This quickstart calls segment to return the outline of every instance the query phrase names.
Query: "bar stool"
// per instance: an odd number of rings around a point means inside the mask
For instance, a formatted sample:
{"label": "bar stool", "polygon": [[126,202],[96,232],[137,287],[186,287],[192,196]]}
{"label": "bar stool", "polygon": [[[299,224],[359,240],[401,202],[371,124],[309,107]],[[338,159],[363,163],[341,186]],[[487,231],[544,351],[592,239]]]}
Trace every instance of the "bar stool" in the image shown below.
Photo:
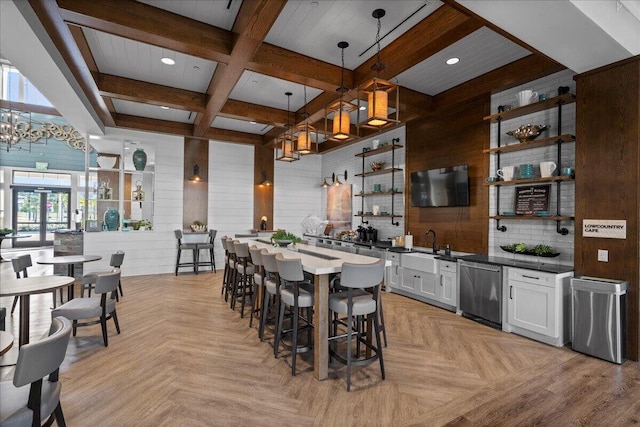
{"label": "bar stool", "polygon": [[229,260],[229,256],[227,246],[227,236],[222,236],[221,240],[221,244],[224,251],[224,268],[222,284],[221,291],[221,295],[223,295],[226,287],[228,278],[229,270],[229,266],[228,264]]}
{"label": "bar stool", "polygon": [[[280,297],[280,289],[281,287],[277,263],[275,258],[277,254],[268,252],[268,249],[261,249],[261,261],[263,265],[263,270],[265,274],[264,283],[264,291],[261,307],[261,321],[259,331],[259,337],[261,341],[264,340],[264,331],[269,320],[269,311],[275,311],[271,319],[276,324],[278,313]],[[276,350],[274,344],[274,358],[276,355]]]}
{"label": "bar stool", "polygon": [[228,253],[228,262],[229,272],[225,289],[225,301],[228,302],[229,300],[229,295],[232,292],[237,275],[236,264],[236,255],[234,243],[234,240],[228,237],[226,241],[226,246]]}
{"label": "bar stool", "polygon": [[[182,243],[183,235],[182,230],[175,230],[174,232],[178,243],[178,249],[176,262],[175,273],[176,277],[178,274],[178,269],[181,267],[192,267],[194,272],[197,274],[198,273],[197,266],[197,248],[196,244],[190,243]],[[193,253],[193,260],[190,262],[180,262],[182,250],[191,250]]]}
{"label": "bar stool", "polygon": [[249,249],[252,264],[255,266],[255,271],[253,276],[254,290],[251,300],[251,313],[249,325],[251,329],[254,316],[258,314],[258,319],[261,319],[261,310],[259,302],[259,297],[265,294],[264,284],[265,280],[265,274],[262,261],[261,250],[255,246],[251,246]]}
{"label": "bar stool", "polygon": [[[214,240],[217,234],[217,230],[209,230],[208,239],[207,243],[196,243],[198,256],[197,257],[197,262],[198,270],[200,266],[210,266],[214,274],[216,271],[214,252]],[[207,250],[209,253],[209,261],[200,261],[199,257],[201,250]]]}
{"label": "bar stool", "polygon": [[[284,258],[281,254],[277,254],[275,258],[278,266],[278,270],[280,278],[292,286],[280,288],[280,299],[279,316],[274,344],[276,357],[277,357],[281,340],[283,329],[285,306],[289,306],[292,314],[292,326],[291,330],[292,336],[292,376],[296,376],[296,358],[298,353],[312,350],[311,321],[313,314],[314,294],[312,285],[308,282],[304,282],[305,279],[300,258],[288,259]],[[302,330],[307,330],[307,347],[298,347],[298,334]],[[300,309],[306,309],[306,318],[300,315]],[[305,325],[299,328],[300,319],[304,321]]]}
{"label": "bar stool", "polygon": [[234,282],[232,302],[231,301],[232,309],[235,310],[236,299],[241,299],[241,318],[244,318],[244,310],[247,297],[253,298],[253,278],[255,271],[255,266],[249,261],[250,255],[248,243],[234,242],[236,260],[235,267],[236,265],[237,276]]}
{"label": "bar stool", "polygon": [[[330,354],[338,361],[347,365],[347,391],[350,391],[352,366],[365,366],[379,359],[382,380],[385,376],[379,322],[378,303],[381,284],[384,279],[385,261],[380,260],[372,264],[359,264],[343,263],[340,284],[346,291],[333,293],[329,297],[329,309],[335,313],[346,314],[346,333],[341,335],[335,335],[329,338],[330,342],[345,338],[347,339],[346,357],[339,353],[330,345]],[[373,323],[376,342],[374,346],[370,331],[360,332],[358,327],[354,332],[354,323],[364,320],[364,316],[369,316]],[[353,355],[352,342],[354,335],[358,343],[362,343],[375,354],[370,357],[361,358],[359,350]],[[359,291],[366,288],[373,288],[372,294],[360,292]]]}

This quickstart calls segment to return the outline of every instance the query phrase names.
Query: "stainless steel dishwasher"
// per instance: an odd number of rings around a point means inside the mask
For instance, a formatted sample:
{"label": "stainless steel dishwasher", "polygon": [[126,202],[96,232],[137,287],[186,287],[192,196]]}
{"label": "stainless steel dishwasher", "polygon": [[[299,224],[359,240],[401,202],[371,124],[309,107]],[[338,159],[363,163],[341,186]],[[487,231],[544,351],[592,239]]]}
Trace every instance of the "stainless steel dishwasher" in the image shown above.
{"label": "stainless steel dishwasher", "polygon": [[459,308],[463,315],[488,324],[494,327],[500,327],[502,323],[502,267],[497,265],[480,263],[460,260],[459,263],[460,269]]}

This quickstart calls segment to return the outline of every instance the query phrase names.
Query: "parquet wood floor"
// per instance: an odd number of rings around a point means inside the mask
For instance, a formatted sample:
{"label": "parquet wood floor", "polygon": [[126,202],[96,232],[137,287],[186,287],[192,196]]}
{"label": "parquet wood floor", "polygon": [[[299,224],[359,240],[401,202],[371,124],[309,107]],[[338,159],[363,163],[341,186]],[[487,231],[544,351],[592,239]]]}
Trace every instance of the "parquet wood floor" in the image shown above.
{"label": "parquet wood floor", "polygon": [[[290,357],[273,358],[271,344],[258,341],[256,328],[248,328],[248,321],[229,309],[220,296],[222,272],[200,274],[139,276],[122,278],[125,294],[117,308],[122,335],[109,323],[109,348],[103,348],[99,326],[79,329],[77,338],[72,338],[61,372],[63,409],[69,426],[443,426],[574,426],[624,426],[640,424],[640,364],[628,361],[621,366],[491,329],[443,310],[395,294],[383,294],[389,345],[384,351],[387,379],[381,382],[378,364],[354,369],[352,391],[346,392],[344,367],[330,369],[331,378],[320,383],[313,378],[310,352],[299,358],[297,377],[290,376]],[[43,334],[48,327],[51,298],[49,294],[32,298],[32,340]],[[17,313],[7,321],[7,328],[17,334]],[[13,368],[1,368],[2,380],[11,379]],[[12,302],[4,297],[0,303],[6,307]],[[4,262],[1,275],[8,274]]]}

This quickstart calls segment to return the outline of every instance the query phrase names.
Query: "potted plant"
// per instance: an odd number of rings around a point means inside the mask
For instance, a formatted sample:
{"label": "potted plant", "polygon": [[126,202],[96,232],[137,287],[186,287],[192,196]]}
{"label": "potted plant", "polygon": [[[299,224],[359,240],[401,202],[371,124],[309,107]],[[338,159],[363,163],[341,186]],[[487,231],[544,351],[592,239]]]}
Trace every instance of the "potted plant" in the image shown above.
{"label": "potted plant", "polygon": [[292,243],[294,244],[302,241],[302,239],[291,233],[288,233],[284,230],[279,230],[271,236],[271,240],[275,245],[282,246],[287,246]]}
{"label": "potted plant", "polygon": [[199,221],[194,221],[192,225],[190,227],[193,232],[206,232],[207,230],[207,225]]}
{"label": "potted plant", "polygon": [[151,231],[152,229],[152,223],[151,221],[147,219],[144,219],[139,222],[139,230],[143,230],[141,231],[147,230]]}
{"label": "potted plant", "polygon": [[14,230],[10,228],[4,228],[0,229],[0,235],[4,236],[9,235],[14,233]]}

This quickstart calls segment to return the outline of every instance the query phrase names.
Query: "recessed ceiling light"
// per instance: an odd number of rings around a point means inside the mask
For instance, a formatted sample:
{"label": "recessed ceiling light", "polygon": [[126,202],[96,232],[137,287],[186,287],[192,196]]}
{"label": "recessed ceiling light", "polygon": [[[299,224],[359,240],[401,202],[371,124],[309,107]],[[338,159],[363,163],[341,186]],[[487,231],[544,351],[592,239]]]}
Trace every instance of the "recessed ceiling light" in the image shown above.
{"label": "recessed ceiling light", "polygon": [[367,107],[365,106],[361,106],[360,105],[359,110],[363,111],[367,109]]}
{"label": "recessed ceiling light", "polygon": [[457,64],[460,60],[460,59],[456,57],[453,57],[446,60],[446,64],[451,65]]}
{"label": "recessed ceiling light", "polygon": [[171,58],[165,57],[161,58],[161,60],[163,64],[169,65],[173,65],[175,64],[175,60]]}
{"label": "recessed ceiling light", "polygon": [[252,121],[251,119],[250,124],[253,125],[257,124],[257,122],[253,120]]}
{"label": "recessed ceiling light", "polygon": [[170,108],[167,106],[160,106],[161,109],[167,110]]}

